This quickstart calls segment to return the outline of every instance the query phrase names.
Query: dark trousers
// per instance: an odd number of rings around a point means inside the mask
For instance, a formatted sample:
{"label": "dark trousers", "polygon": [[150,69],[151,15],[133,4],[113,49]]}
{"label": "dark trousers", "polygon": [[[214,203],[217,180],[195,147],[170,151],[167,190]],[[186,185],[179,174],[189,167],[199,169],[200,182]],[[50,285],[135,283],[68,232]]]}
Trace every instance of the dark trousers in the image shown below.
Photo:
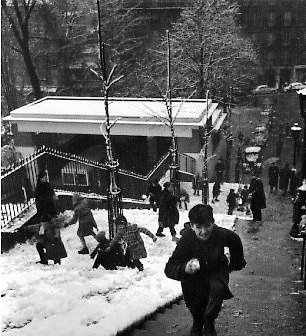
{"label": "dark trousers", "polygon": [[194,195],[199,195],[199,192],[200,190],[196,188],[195,190],[194,188]]}
{"label": "dark trousers", "polygon": [[262,220],[262,216],[261,209],[262,208],[258,207],[251,206],[251,209],[253,217],[253,221],[260,221]]}
{"label": "dark trousers", "polygon": [[[36,244],[36,248],[40,257],[40,262],[44,264],[46,264],[48,263],[48,259],[46,257],[46,251],[45,253],[46,248],[44,244],[41,242],[37,242]],[[61,259],[59,258],[55,259],[54,260],[54,264],[61,264]]]}
{"label": "dark trousers", "polygon": [[233,213],[233,209],[234,211],[235,207],[234,205],[229,205],[228,210],[228,215],[232,215]]}
{"label": "dark trousers", "polygon": [[197,330],[202,330],[204,323],[208,320],[213,322],[218,316],[222,306],[224,295],[224,285],[221,281],[215,280],[205,283],[201,282],[198,286],[191,288],[186,287],[182,286],[185,303],[189,310],[193,318],[193,328]]}
{"label": "dark trousers", "polygon": [[182,209],[182,202],[184,205],[186,211],[188,209],[187,202],[186,200],[179,200],[179,208]]}
{"label": "dark trousers", "polygon": [[[175,236],[176,235],[176,231],[174,227],[174,224],[171,224],[168,226],[171,234],[171,236]],[[158,234],[162,233],[164,228],[162,227],[164,226],[159,226],[158,231],[157,229],[157,234]]]}

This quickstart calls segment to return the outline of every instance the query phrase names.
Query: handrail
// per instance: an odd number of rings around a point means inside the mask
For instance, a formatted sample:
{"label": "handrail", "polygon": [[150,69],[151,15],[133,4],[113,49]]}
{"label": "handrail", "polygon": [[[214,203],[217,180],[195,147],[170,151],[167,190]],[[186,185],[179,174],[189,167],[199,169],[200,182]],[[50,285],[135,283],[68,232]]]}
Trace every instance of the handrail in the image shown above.
{"label": "handrail", "polygon": [[[107,170],[106,165],[97,161],[89,160],[83,157],[78,155],[60,151],[60,150],[48,147],[44,146],[38,148],[35,152],[27,157],[20,160],[16,163],[9,166],[3,169],[3,171],[1,175],[1,179],[7,176],[31,162],[45,154],[49,154],[53,156],[59,157],[67,160],[86,164],[86,165],[105,170]],[[134,177],[143,180],[148,181],[155,172],[169,156],[171,154],[169,150],[154,166],[146,175],[139,174],[134,172],[119,168],[119,173],[123,175],[133,176]]]}

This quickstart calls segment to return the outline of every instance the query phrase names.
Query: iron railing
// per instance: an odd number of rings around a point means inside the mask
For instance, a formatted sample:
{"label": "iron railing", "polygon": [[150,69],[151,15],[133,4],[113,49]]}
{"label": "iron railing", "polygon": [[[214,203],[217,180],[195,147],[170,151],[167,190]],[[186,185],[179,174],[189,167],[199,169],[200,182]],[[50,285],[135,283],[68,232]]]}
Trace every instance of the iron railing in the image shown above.
{"label": "iron railing", "polygon": [[[31,155],[2,170],[1,179],[1,222],[3,227],[24,212],[34,203],[34,195],[39,171],[44,170],[47,172],[49,181],[53,188],[73,192],[93,193],[106,196],[109,183],[109,176],[106,165],[96,161],[92,161],[77,155],[62,152],[58,150],[43,146]],[[120,169],[118,171],[119,185],[123,192],[123,198],[140,199],[142,194],[146,192],[149,180],[156,178],[160,178],[167,170],[171,161],[170,152],[168,152],[158,161],[147,175],[142,175],[132,172]]]}

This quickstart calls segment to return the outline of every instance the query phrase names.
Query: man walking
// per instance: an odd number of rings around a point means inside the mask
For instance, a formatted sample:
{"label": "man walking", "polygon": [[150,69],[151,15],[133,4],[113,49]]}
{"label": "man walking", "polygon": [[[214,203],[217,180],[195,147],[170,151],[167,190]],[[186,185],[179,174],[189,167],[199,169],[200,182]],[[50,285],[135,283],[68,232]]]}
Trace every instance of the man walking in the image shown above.
{"label": "man walking", "polygon": [[272,163],[272,164],[269,168],[268,173],[270,189],[270,193],[273,193],[274,189],[276,192],[278,188],[279,168],[274,164],[276,163]]}

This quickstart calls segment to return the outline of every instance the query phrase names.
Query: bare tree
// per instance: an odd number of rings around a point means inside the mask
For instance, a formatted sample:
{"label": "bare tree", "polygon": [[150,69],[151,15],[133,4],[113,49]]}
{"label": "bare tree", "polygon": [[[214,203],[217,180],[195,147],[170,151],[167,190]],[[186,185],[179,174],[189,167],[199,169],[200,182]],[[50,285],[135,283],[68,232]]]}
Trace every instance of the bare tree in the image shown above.
{"label": "bare tree", "polygon": [[36,68],[34,64],[30,48],[30,20],[34,9],[36,4],[36,0],[12,0],[8,7],[6,0],[1,0],[1,7],[5,15],[8,20],[19,48],[15,49],[20,52],[23,58],[29,77],[33,90],[34,95],[36,99],[40,99],[42,97],[42,93],[39,79]]}
{"label": "bare tree", "polygon": [[[173,73],[172,79],[173,85],[173,96],[186,96],[195,89],[197,98],[205,99],[206,91],[209,90],[212,96],[222,100],[228,93],[229,87],[235,87],[235,94],[249,89],[255,76],[255,70],[257,54],[249,40],[243,36],[237,20],[239,14],[238,7],[234,2],[226,0],[194,0],[189,7],[182,11],[181,16],[173,25],[171,31],[172,61]],[[146,64],[148,73],[155,72],[161,84],[164,77],[165,66],[162,54],[166,40],[162,38],[162,41],[153,45],[148,55]],[[144,84],[145,95],[155,90],[148,85]],[[145,66],[141,71],[146,71]]]}
{"label": "bare tree", "polygon": [[111,71],[108,71],[108,66],[105,51],[105,44],[102,39],[101,20],[101,12],[100,1],[97,0],[98,16],[98,20],[99,26],[98,30],[99,38],[100,64],[100,74],[93,69],[90,70],[101,80],[103,87],[105,112],[106,116],[105,122],[99,127],[105,139],[107,159],[107,165],[109,173],[109,187],[107,192],[108,202],[109,235],[110,239],[114,237],[115,229],[114,224],[116,219],[122,212],[121,190],[117,184],[117,171],[119,164],[118,160],[115,160],[113,155],[110,129],[117,123],[117,118],[114,122],[110,123],[109,106],[109,91],[112,86],[120,80],[124,76],[120,76],[114,79],[114,75],[117,65],[113,65]]}

